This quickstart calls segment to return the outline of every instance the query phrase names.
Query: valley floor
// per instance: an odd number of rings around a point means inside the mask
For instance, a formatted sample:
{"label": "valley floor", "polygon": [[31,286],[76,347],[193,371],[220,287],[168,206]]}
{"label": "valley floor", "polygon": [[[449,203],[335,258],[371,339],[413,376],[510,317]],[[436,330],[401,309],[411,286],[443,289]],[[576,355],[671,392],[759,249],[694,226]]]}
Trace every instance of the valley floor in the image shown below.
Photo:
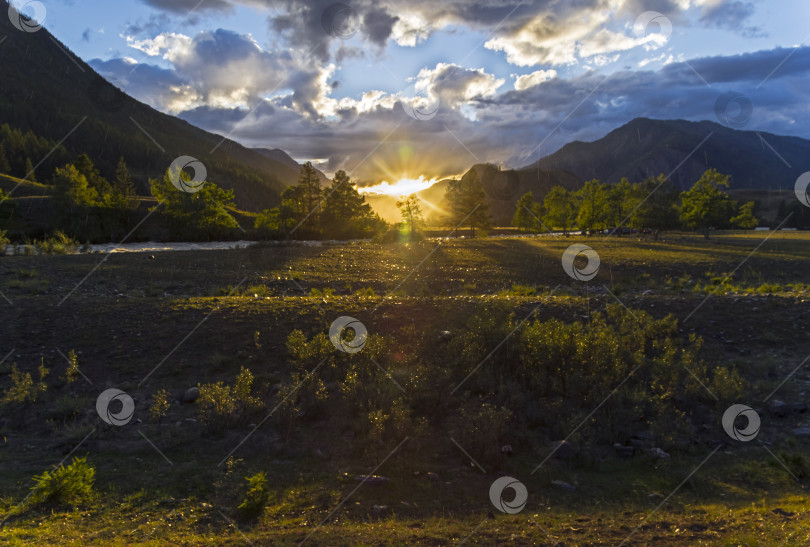
{"label": "valley floor", "polygon": [[[660,242],[638,237],[505,238],[384,245],[364,243],[319,247],[253,247],[246,250],[0,257],[0,391],[9,390],[12,363],[35,376],[40,363],[49,369],[46,392],[22,408],[0,407],[0,543],[14,545],[240,545],[411,545],[481,544],[550,545],[805,545],[810,544],[807,487],[810,482],[810,414],[808,404],[810,337],[810,233],[718,233],[709,240],[690,234],[666,234]],[[358,317],[371,333],[408,341],[416,330],[438,346],[463,334],[471,319],[508,312],[515,317],[586,323],[616,304],[636,316],[674,317],[681,337],[702,337],[701,360],[737,369],[747,385],[738,402],[755,408],[763,423],[754,442],[736,442],[722,430],[723,397],[695,378],[694,391],[703,392],[696,431],[663,458],[639,449],[630,459],[566,430],[580,450],[570,458],[555,457],[544,443],[513,442],[508,431],[496,439],[511,449],[484,459],[471,456],[449,431],[436,426],[419,439],[407,433],[371,444],[333,415],[299,413],[284,421],[274,414],[275,401],[294,365],[290,348],[291,332],[324,333],[338,316]],[[187,390],[201,383],[232,382],[243,366],[251,370],[269,418],[214,429],[202,421],[196,403],[181,403]],[[81,504],[27,504],[35,476],[82,455],[95,469],[95,497]],[[530,495],[524,509],[515,515],[496,511],[487,494],[494,479],[504,474],[521,479]],[[560,258],[572,243],[587,244],[602,260],[598,276],[585,284],[566,276]],[[96,409],[97,395],[110,387],[130,394],[136,407],[132,421],[121,428],[102,422]],[[246,476],[266,472],[269,493],[264,509],[252,518],[239,518],[237,507],[247,494]],[[398,397],[415,393],[418,378],[380,366],[375,377]],[[150,403],[162,388],[169,392],[170,409],[159,420],[150,416]],[[480,349],[482,369],[489,351],[518,360],[510,340]],[[81,374],[72,384],[65,379],[70,352],[74,350]],[[408,360],[408,347],[390,348],[394,359]],[[359,482],[355,476],[382,475],[389,480]],[[325,382],[328,394],[343,389]],[[586,403],[597,412],[600,399]]]}

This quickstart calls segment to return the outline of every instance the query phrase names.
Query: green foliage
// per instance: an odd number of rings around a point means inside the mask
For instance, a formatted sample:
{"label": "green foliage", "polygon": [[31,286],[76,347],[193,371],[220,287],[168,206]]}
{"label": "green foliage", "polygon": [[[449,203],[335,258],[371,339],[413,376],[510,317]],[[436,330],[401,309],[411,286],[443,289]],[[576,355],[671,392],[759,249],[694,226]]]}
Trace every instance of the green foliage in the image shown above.
{"label": "green foliage", "polygon": [[526,192],[518,201],[516,205],[516,209],[512,219],[512,225],[525,232],[538,232],[544,229],[543,225],[540,219],[545,215],[543,204],[535,202],[532,192]]}
{"label": "green foliage", "polygon": [[734,209],[734,203],[722,189],[729,186],[729,177],[721,174],[714,169],[709,169],[703,175],[689,190],[681,194],[681,220],[688,227],[700,230],[708,239],[710,227],[722,228],[728,225],[731,214]]}
{"label": "green foliage", "polygon": [[606,186],[595,179],[585,183],[583,187],[575,194],[578,205],[577,224],[581,229],[590,231],[595,230],[601,232],[603,229],[608,228],[613,219],[613,214],[610,208],[610,189]]}
{"label": "green foliage", "polygon": [[562,229],[565,234],[574,227],[577,214],[577,206],[574,193],[560,186],[554,186],[545,197],[543,203],[546,214],[542,221],[551,229]]}
{"label": "green foliage", "polygon": [[754,202],[747,202],[739,207],[738,214],[730,219],[732,226],[742,229],[752,229],[758,226],[759,220],[754,216],[753,212],[755,204]]}
{"label": "green foliage", "polygon": [[199,385],[200,394],[197,402],[198,408],[198,415],[201,421],[215,428],[223,428],[243,425],[264,406],[261,400],[252,394],[254,377],[249,369],[242,367],[236,378],[234,386],[225,385],[222,381],[216,383]]}
{"label": "green foliage", "polygon": [[409,234],[413,234],[417,232],[424,222],[420,204],[420,200],[417,194],[412,194],[398,201],[396,205],[400,210],[403,225],[407,228]]}
{"label": "green foliage", "polygon": [[[238,224],[226,208],[233,206],[233,190],[225,190],[208,180],[198,192],[189,193],[178,190],[171,182],[171,174],[168,169],[162,179],[150,179],[151,194],[163,204],[164,212],[170,219],[173,231],[182,237],[199,238],[210,238],[227,237]],[[182,170],[178,175],[185,181],[190,181],[190,176]]]}
{"label": "green foliage", "polygon": [[156,421],[161,421],[167,414],[171,407],[171,398],[169,393],[166,389],[162,389],[153,394],[152,401],[149,411],[151,418]]}
{"label": "green foliage", "polygon": [[[7,230],[0,230],[0,256],[5,256],[8,245],[10,245],[10,240],[7,236]],[[0,191],[0,200],[2,200],[2,191]]]}
{"label": "green foliage", "polygon": [[79,370],[78,357],[75,350],[71,349],[67,355],[68,364],[63,378],[67,385],[71,385],[77,379],[79,374]]}
{"label": "green foliage", "polygon": [[38,369],[39,377],[37,382],[34,381],[30,373],[20,371],[16,363],[12,364],[11,377],[11,385],[4,392],[2,398],[0,398],[0,405],[23,405],[35,402],[40,395],[46,391],[47,387],[44,381],[45,377],[49,374],[49,370],[44,367],[44,358]]}
{"label": "green foliage", "polygon": [[460,408],[458,412],[451,420],[451,437],[477,460],[488,463],[497,462],[500,456],[500,447],[507,442],[508,425],[513,413],[509,409],[498,407],[479,398],[471,398]]}
{"label": "green foliage", "polygon": [[249,488],[244,498],[237,508],[243,520],[252,520],[258,518],[261,514],[270,498],[270,493],[267,487],[267,480],[265,472],[259,472],[253,475],[244,478],[249,483]]}
{"label": "green foliage", "polygon": [[95,468],[86,462],[86,457],[75,457],[69,466],[61,465],[53,471],[48,471],[34,477],[35,485],[32,489],[32,493],[29,503],[53,506],[81,504],[92,500],[94,496],[94,488]]}

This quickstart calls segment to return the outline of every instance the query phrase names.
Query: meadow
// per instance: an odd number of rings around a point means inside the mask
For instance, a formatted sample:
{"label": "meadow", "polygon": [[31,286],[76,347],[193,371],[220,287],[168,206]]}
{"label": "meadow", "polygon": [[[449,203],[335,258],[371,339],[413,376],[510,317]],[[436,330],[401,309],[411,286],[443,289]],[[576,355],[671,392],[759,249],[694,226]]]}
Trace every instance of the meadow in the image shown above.
{"label": "meadow", "polygon": [[[0,538],[6,544],[205,545],[444,545],[453,543],[535,545],[806,545],[810,540],[806,488],[810,481],[810,421],[807,408],[810,300],[810,235],[802,232],[718,232],[710,235],[665,232],[657,242],[645,236],[430,239],[410,244],[261,244],[241,250],[0,257],[2,352],[0,367]],[[753,441],[739,442],[724,431],[721,417],[731,404],[748,404],[761,418],[761,430]],[[577,281],[565,273],[560,258],[574,242],[593,247],[602,263],[594,280]],[[116,426],[100,419],[96,398],[109,387],[126,392],[135,404],[131,422]],[[512,514],[497,510],[488,490],[499,476],[516,477],[528,491],[526,506]],[[353,316],[369,331],[362,352],[338,351],[327,334],[335,319]],[[77,474],[54,480],[60,466]],[[200,396],[183,401],[194,386]]]}

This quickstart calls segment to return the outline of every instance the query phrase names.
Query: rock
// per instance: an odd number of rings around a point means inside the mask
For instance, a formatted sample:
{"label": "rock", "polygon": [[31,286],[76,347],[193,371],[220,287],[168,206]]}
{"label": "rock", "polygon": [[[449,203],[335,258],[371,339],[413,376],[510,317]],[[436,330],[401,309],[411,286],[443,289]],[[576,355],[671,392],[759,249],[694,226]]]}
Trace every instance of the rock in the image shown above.
{"label": "rock", "polygon": [[379,512],[384,512],[388,510],[388,506],[386,505],[378,505],[374,504],[372,508],[374,512],[381,513]]}
{"label": "rock", "polygon": [[182,399],[184,403],[192,403],[198,399],[199,395],[199,388],[195,386],[188,389],[185,392]]}
{"label": "rock", "polygon": [[784,402],[780,400],[775,399],[769,403],[768,408],[772,415],[779,418],[786,416],[788,409],[788,405]]}
{"label": "rock", "polygon": [[575,491],[575,487],[564,481],[560,480],[554,480],[550,482],[552,486],[571,492]]}
{"label": "rock", "polygon": [[797,428],[792,431],[793,435],[798,436],[810,436],[810,427],[800,427],[798,428]]}
{"label": "rock", "polygon": [[570,459],[575,456],[577,451],[575,446],[571,443],[565,440],[561,440],[559,441],[555,441],[550,444],[552,448],[554,457],[560,459]]}
{"label": "rock", "polygon": [[508,445],[503,445],[501,448],[501,453],[505,455],[511,456],[513,454],[513,450],[511,446],[511,445],[506,444]]}
{"label": "rock", "polygon": [[654,434],[650,431],[640,431],[633,435],[634,438],[647,441],[654,441]]}
{"label": "rock", "polygon": [[653,492],[648,495],[648,499],[652,501],[657,501],[663,499],[664,497],[661,493],[657,492]]}
{"label": "rock", "polygon": [[368,476],[364,475],[359,475],[354,477],[355,482],[363,482],[366,484],[373,486],[380,486],[389,484],[391,482],[389,478],[382,476],[372,475]]}
{"label": "rock", "polygon": [[663,450],[657,447],[652,447],[648,452],[651,457],[658,459],[666,459],[671,456]]}
{"label": "rock", "polygon": [[792,410],[799,413],[803,413],[807,411],[807,406],[805,403],[801,402],[794,402],[791,406]]}
{"label": "rock", "polygon": [[613,447],[617,455],[621,458],[633,458],[635,451],[635,446],[629,446],[623,445],[619,443],[614,443]]}
{"label": "rock", "polygon": [[437,481],[439,480],[439,476],[437,473],[431,472],[429,472],[426,474],[427,478],[431,481]]}

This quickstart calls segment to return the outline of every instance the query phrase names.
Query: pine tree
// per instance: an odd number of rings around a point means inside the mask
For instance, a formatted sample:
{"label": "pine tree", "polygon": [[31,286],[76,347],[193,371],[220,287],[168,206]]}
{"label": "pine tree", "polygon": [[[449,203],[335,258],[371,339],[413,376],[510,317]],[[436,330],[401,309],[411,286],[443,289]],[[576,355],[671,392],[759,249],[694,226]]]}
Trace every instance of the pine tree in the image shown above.
{"label": "pine tree", "polygon": [[135,186],[123,157],[121,157],[117,165],[112,185],[114,190],[127,198],[135,196]]}
{"label": "pine tree", "polygon": [[32,182],[37,182],[36,176],[34,171],[34,167],[29,157],[26,157],[24,171],[25,169],[25,179]]}

